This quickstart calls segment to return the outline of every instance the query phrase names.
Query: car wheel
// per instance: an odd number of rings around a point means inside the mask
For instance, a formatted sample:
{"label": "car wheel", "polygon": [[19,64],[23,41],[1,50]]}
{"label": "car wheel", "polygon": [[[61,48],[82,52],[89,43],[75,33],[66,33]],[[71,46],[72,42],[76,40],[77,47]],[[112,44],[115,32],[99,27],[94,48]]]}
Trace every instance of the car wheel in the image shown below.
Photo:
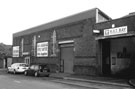
{"label": "car wheel", "polygon": [[37,77],[38,77],[38,72],[35,72],[34,76]]}
{"label": "car wheel", "polygon": [[25,70],[24,75],[27,76],[28,74],[27,70],[26,72]]}

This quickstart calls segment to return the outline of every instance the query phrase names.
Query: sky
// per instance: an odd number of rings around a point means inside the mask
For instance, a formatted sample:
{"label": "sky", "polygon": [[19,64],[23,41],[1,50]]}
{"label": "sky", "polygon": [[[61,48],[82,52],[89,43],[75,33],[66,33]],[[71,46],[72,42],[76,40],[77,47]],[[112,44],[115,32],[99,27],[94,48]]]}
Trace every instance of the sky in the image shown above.
{"label": "sky", "polygon": [[13,33],[14,33],[25,30],[29,28],[33,27],[50,22],[58,19],[82,12],[88,10],[95,8],[98,8],[109,16],[113,19],[119,18],[123,16],[127,15],[132,12],[135,12],[135,9],[134,0],[0,0],[0,43],[3,43],[8,45],[12,45],[12,39]]}

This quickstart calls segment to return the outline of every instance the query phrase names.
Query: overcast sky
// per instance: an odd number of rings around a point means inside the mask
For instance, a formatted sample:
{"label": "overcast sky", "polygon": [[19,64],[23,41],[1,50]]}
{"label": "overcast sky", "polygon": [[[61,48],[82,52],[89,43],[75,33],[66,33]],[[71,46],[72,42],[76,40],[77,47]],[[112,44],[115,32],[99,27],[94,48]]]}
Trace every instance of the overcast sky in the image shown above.
{"label": "overcast sky", "polygon": [[115,19],[123,16],[129,14],[127,13],[135,12],[135,1],[133,0],[0,0],[0,39],[0,43],[8,44],[12,45],[12,37],[13,33],[14,33],[42,24],[68,16],[87,10],[94,8],[98,8],[108,15],[112,18]]}

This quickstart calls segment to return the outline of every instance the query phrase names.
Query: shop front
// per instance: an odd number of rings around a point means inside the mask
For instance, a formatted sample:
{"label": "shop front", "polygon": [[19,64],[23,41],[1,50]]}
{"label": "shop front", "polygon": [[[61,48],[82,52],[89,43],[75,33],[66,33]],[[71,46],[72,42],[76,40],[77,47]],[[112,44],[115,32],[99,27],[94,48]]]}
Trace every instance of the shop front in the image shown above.
{"label": "shop front", "polygon": [[100,33],[98,33],[95,39],[97,40],[99,50],[98,54],[98,58],[100,63],[100,66],[101,74],[107,76],[117,76],[126,77],[130,77],[135,74],[135,40],[135,35],[134,30],[135,28],[133,26],[134,22],[130,22],[131,20],[131,18],[133,19],[133,17],[128,17],[127,18],[123,18],[115,20],[102,23],[95,25],[96,29],[98,29]]}
{"label": "shop front", "polygon": [[104,39],[100,40],[101,49],[100,53],[101,55],[101,59],[100,59],[102,63],[102,73],[105,75],[115,75],[119,74],[122,75],[126,75],[126,73],[129,73],[130,75],[130,72],[132,73],[134,71],[129,71],[129,70],[133,70],[131,69],[135,68],[134,63],[135,65],[135,53],[134,55],[135,51],[135,38],[134,36],[130,36],[128,37],[115,38],[111,39]]}

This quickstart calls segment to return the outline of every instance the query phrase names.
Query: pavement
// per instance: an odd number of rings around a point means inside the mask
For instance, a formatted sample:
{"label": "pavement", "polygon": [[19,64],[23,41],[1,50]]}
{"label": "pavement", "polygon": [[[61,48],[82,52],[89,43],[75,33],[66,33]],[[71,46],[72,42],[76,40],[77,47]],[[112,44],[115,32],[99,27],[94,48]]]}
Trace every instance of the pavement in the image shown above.
{"label": "pavement", "polygon": [[79,75],[74,74],[60,73],[53,73],[49,76],[51,77],[63,79],[72,80],[77,81],[90,82],[95,83],[106,84],[111,85],[122,86],[129,87],[130,86],[128,80],[126,79],[120,79],[116,78],[106,77],[93,76]]}

